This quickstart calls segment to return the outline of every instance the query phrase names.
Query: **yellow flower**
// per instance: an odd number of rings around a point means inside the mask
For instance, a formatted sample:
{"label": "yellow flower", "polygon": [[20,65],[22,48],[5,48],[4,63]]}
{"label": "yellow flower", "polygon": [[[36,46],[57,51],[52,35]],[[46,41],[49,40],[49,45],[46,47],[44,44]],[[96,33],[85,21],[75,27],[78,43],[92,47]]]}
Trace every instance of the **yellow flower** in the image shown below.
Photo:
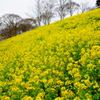
{"label": "yellow flower", "polygon": [[68,70],[72,69],[73,65],[74,64],[70,63],[68,64],[66,69]]}
{"label": "yellow flower", "polygon": [[82,100],[78,97],[76,97],[72,100]]}
{"label": "yellow flower", "polygon": [[77,54],[75,53],[77,52],[73,52],[73,55]]}
{"label": "yellow flower", "polygon": [[81,74],[79,74],[78,72],[74,74],[74,76],[75,78],[80,77],[81,79]]}
{"label": "yellow flower", "polygon": [[58,84],[61,86],[65,83],[64,82],[60,80],[58,80],[57,83]]}
{"label": "yellow flower", "polygon": [[94,84],[96,84],[92,87],[94,88],[98,88],[99,86],[99,85],[95,80]]}
{"label": "yellow flower", "polygon": [[69,55],[71,54],[67,51],[63,54],[65,55]]}
{"label": "yellow flower", "polygon": [[73,91],[67,89],[67,90],[62,91],[62,96],[68,98],[69,97],[73,97],[75,95]]}
{"label": "yellow flower", "polygon": [[61,87],[61,90],[66,90],[66,87]]}
{"label": "yellow flower", "polygon": [[11,90],[14,92],[21,92],[21,90],[17,87],[15,86],[14,88],[13,86]]}
{"label": "yellow flower", "polygon": [[42,92],[38,94],[36,98],[36,100],[43,100],[44,96],[45,96],[45,92]]}
{"label": "yellow flower", "polygon": [[75,82],[74,85],[74,86],[80,90],[81,89],[86,89],[88,87],[84,84],[79,82]]}
{"label": "yellow flower", "polygon": [[64,100],[64,98],[62,97],[59,97],[55,98],[55,100]]}
{"label": "yellow flower", "polygon": [[71,56],[69,59],[70,62],[74,62],[73,58]]}
{"label": "yellow flower", "polygon": [[98,64],[100,64],[100,60],[98,60]]}
{"label": "yellow flower", "polygon": [[0,86],[0,93],[2,93],[2,88]]}
{"label": "yellow flower", "polygon": [[87,100],[92,100],[92,98],[90,94],[88,93],[85,94],[85,95],[87,98]]}
{"label": "yellow flower", "polygon": [[0,96],[0,100],[10,100],[10,97],[6,96]]}
{"label": "yellow flower", "polygon": [[42,81],[45,85],[47,82],[47,80],[46,79],[42,79]]}
{"label": "yellow flower", "polygon": [[34,99],[30,96],[25,96],[21,99],[24,100],[32,100]]}

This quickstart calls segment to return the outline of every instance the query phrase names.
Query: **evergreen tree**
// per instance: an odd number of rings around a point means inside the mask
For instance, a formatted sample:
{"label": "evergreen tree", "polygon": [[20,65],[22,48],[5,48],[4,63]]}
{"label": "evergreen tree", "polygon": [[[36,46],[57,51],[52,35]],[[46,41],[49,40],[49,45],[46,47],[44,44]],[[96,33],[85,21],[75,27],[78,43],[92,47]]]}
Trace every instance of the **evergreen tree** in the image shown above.
{"label": "evergreen tree", "polygon": [[99,8],[100,6],[100,0],[97,0],[96,4]]}

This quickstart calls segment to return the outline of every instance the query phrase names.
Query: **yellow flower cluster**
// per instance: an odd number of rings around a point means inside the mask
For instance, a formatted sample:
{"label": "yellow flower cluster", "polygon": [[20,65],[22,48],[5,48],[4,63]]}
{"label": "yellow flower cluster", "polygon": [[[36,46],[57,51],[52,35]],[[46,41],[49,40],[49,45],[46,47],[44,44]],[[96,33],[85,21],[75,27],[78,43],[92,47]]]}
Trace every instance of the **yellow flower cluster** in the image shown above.
{"label": "yellow flower cluster", "polygon": [[97,9],[92,11],[59,21],[50,25],[43,26],[9,39],[0,42],[0,100],[100,100],[100,9]]}

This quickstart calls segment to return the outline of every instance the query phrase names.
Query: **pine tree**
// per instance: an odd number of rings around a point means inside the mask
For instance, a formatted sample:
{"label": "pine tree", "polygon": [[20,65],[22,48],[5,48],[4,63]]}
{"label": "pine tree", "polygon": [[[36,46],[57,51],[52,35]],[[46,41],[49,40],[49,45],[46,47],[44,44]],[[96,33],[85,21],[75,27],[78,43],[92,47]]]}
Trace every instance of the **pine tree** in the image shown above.
{"label": "pine tree", "polygon": [[96,3],[97,6],[100,7],[100,0],[97,0]]}

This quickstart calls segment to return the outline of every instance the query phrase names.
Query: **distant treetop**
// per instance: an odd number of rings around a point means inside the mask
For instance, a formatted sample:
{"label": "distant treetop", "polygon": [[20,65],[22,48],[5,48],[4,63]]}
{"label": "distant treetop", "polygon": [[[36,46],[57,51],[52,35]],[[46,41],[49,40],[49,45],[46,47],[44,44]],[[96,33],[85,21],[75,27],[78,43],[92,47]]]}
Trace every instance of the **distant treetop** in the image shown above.
{"label": "distant treetop", "polygon": [[97,0],[96,3],[96,4],[100,9],[100,0]]}

